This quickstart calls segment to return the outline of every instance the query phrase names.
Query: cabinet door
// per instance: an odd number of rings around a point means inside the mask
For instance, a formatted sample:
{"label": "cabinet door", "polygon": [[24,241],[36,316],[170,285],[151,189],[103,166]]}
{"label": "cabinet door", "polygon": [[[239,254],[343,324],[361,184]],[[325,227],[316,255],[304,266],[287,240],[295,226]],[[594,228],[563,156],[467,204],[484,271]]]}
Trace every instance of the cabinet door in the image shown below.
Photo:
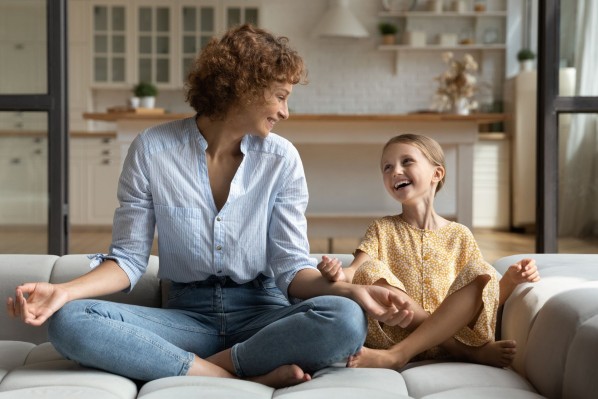
{"label": "cabinet door", "polygon": [[127,81],[126,67],[128,50],[126,37],[127,23],[127,9],[124,5],[94,4],[92,10],[92,37],[93,59],[92,63],[93,75],[93,82],[102,84],[123,83]]}
{"label": "cabinet door", "polygon": [[0,185],[1,189],[0,202],[0,224],[17,225],[41,225],[47,222],[47,151],[46,153],[47,143],[46,138],[25,136],[0,137]]}
{"label": "cabinet door", "polygon": [[139,6],[136,11],[137,25],[136,33],[137,43],[137,77],[139,82],[149,82],[168,85],[172,82],[172,30],[173,23],[171,7],[167,6],[147,4]]}
{"label": "cabinet door", "polygon": [[240,24],[249,23],[256,26],[259,26],[259,15],[260,13],[258,4],[256,2],[246,1],[242,2],[234,1],[232,2],[228,2],[224,7],[224,25],[226,29]]}
{"label": "cabinet door", "polygon": [[197,55],[207,44],[213,36],[216,36],[216,12],[217,14],[216,4],[211,4],[208,3],[200,5],[182,5],[180,9],[180,45],[181,51],[180,53],[182,81],[186,80],[192,64]]}
{"label": "cabinet door", "polygon": [[114,138],[91,138],[75,138],[71,140],[70,190],[70,217],[72,225],[93,225],[100,226],[112,224],[113,215],[118,203],[116,194],[121,167],[119,146]]}

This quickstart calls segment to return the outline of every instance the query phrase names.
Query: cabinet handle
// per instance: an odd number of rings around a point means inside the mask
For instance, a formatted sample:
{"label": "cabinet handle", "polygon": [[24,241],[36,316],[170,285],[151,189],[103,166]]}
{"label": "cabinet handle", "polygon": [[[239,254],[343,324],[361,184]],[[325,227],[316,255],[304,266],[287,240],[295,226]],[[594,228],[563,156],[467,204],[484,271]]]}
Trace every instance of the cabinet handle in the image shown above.
{"label": "cabinet handle", "polygon": [[110,155],[110,150],[103,150],[102,153],[102,155]]}
{"label": "cabinet handle", "polygon": [[101,163],[103,164],[101,165],[108,165],[110,164],[110,160],[108,159],[103,159]]}
{"label": "cabinet handle", "polygon": [[21,129],[22,127],[23,129],[23,122],[18,122],[16,123],[15,124],[15,128]]}
{"label": "cabinet handle", "polygon": [[34,154],[38,155],[42,154],[42,150],[40,149],[36,149],[34,152]]}
{"label": "cabinet handle", "polygon": [[109,138],[103,138],[102,141],[102,143],[106,144],[110,143],[111,139]]}
{"label": "cabinet handle", "polygon": [[19,158],[12,158],[10,162],[10,163],[14,165],[19,164],[21,163],[21,159]]}

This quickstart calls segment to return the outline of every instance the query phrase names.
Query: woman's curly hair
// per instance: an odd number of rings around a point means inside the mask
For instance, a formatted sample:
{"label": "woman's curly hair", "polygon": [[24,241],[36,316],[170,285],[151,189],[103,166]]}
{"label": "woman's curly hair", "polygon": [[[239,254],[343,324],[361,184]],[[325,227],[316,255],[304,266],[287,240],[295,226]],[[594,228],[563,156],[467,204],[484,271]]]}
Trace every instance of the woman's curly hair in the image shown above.
{"label": "woman's curly hair", "polygon": [[275,36],[265,30],[246,24],[231,29],[224,34],[220,40],[213,38],[196,58],[186,83],[186,100],[197,113],[213,119],[223,119],[233,105],[246,106],[252,103],[265,102],[264,91],[274,82],[283,82],[292,84],[307,83],[307,71],[303,61],[296,51],[289,47],[288,38]]}

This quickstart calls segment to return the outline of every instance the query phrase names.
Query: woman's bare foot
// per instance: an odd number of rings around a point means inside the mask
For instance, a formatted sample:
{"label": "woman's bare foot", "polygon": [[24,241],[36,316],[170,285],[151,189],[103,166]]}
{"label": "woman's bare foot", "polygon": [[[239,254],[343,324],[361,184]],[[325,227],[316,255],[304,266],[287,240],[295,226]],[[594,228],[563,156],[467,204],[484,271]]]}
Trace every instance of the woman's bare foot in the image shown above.
{"label": "woman's bare foot", "polygon": [[408,359],[403,359],[399,350],[380,350],[363,347],[354,355],[350,356],[346,367],[355,368],[381,368],[398,369],[403,366],[408,362]]}
{"label": "woman's bare foot", "polygon": [[281,388],[296,385],[311,380],[311,376],[303,371],[298,365],[283,365],[266,374],[261,376],[248,378],[249,381],[257,382],[274,388]]}

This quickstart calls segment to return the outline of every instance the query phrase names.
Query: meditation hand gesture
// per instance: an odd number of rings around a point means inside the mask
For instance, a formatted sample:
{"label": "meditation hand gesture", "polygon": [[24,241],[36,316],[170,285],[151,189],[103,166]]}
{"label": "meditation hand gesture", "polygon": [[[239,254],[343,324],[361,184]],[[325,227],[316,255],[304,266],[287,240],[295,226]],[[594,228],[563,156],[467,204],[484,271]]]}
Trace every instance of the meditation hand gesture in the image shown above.
{"label": "meditation hand gesture", "polygon": [[8,314],[12,317],[20,317],[23,322],[30,325],[37,326],[42,324],[68,301],[68,296],[67,292],[55,285],[47,283],[26,283],[16,288],[16,298],[9,297],[7,301],[7,308]]}
{"label": "meditation hand gesture", "polygon": [[332,282],[342,281],[343,282],[349,282],[343,270],[342,262],[335,258],[332,259],[324,255],[321,262],[317,266],[317,268],[325,278]]}
{"label": "meditation hand gesture", "polygon": [[403,300],[395,293],[383,287],[373,285],[369,286],[359,285],[355,287],[363,288],[353,299],[369,314],[375,319],[390,326],[398,326],[402,328],[408,327],[412,321],[414,316],[414,312],[408,302]]}

